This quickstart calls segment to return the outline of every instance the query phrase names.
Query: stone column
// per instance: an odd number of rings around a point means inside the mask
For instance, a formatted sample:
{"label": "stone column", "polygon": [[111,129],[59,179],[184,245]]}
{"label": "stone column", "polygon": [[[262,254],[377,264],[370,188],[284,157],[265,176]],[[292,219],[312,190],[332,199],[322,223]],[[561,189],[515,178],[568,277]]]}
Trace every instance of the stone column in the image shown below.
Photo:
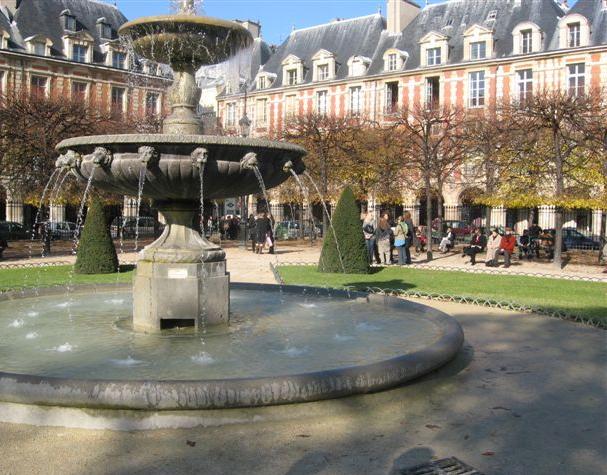
{"label": "stone column", "polygon": [[257,213],[257,196],[255,195],[249,195],[248,200],[248,215],[256,215]]}
{"label": "stone column", "polygon": [[506,227],[506,208],[502,206],[492,207],[491,216],[491,221],[490,226],[493,227]]}
{"label": "stone column", "polygon": [[596,236],[600,236],[603,228],[603,210],[592,210],[592,219],[591,226],[592,234]]}
{"label": "stone column", "polygon": [[137,198],[126,196],[124,196],[123,207],[123,217],[126,218],[128,217],[131,218],[137,217],[138,212],[137,207]]}
{"label": "stone column", "polygon": [[543,229],[550,228],[554,228],[555,224],[555,206],[539,206],[538,209],[538,215],[537,222],[539,226]]}
{"label": "stone column", "polygon": [[52,222],[56,222],[65,221],[65,217],[66,211],[65,205],[62,205],[54,204],[50,206],[50,221]]}

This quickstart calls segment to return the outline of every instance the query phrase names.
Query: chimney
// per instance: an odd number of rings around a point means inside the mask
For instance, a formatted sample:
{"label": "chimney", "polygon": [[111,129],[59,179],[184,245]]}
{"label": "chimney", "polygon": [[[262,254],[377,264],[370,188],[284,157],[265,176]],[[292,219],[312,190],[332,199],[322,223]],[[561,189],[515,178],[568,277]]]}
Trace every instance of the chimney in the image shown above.
{"label": "chimney", "polygon": [[388,0],[387,5],[387,29],[390,34],[398,34],[420,13],[420,7],[411,1],[407,0]]}
{"label": "chimney", "polygon": [[9,11],[11,15],[14,15],[21,2],[21,0],[0,0],[0,7],[4,7]]}
{"label": "chimney", "polygon": [[261,33],[261,27],[260,23],[249,20],[245,20],[243,21],[239,20],[235,20],[236,22],[240,24],[249,31],[254,39],[259,38]]}

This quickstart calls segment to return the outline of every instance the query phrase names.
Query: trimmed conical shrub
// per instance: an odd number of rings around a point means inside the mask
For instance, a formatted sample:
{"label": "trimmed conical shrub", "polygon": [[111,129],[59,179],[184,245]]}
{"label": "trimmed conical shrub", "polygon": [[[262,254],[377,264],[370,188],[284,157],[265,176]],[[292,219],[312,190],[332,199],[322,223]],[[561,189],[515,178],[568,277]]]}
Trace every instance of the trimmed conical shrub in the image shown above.
{"label": "trimmed conical shrub", "polygon": [[[333,225],[337,239],[335,239],[331,226],[326,232],[318,268],[319,272],[335,273],[365,274],[369,272],[369,266],[360,213],[352,191],[348,186],[343,192],[338,202],[332,217]],[[341,261],[338,249],[338,243],[341,254]]]}
{"label": "trimmed conical shrub", "polygon": [[89,207],[79,243],[75,268],[75,272],[81,274],[102,274],[113,273],[118,270],[118,257],[112,240],[108,223],[105,214],[103,206],[99,200],[93,199]]}

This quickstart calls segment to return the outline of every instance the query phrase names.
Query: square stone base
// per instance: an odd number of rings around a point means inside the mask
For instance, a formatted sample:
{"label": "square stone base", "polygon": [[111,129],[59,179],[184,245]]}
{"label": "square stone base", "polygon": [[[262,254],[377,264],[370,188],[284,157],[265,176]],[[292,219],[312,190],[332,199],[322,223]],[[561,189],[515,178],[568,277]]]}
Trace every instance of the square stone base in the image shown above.
{"label": "square stone base", "polygon": [[148,332],[158,332],[163,329],[188,326],[195,326],[196,330],[209,326],[229,323],[229,275],[226,271],[226,261],[206,263],[160,263],[140,260],[137,265],[133,291],[133,325],[135,329]]}

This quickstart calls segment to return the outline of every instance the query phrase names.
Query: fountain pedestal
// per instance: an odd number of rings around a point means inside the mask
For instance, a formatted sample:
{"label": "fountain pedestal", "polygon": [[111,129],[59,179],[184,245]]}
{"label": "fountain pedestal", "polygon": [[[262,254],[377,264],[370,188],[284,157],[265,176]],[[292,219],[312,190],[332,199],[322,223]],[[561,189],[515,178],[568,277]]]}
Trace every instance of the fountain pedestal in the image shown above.
{"label": "fountain pedestal", "polygon": [[193,221],[199,206],[194,202],[165,202],[156,205],[167,221],[167,225],[162,235],[154,242],[140,252],[134,283],[133,316],[133,325],[135,329],[148,332],[158,332],[164,329],[177,327],[192,326],[198,330],[208,326],[229,323],[229,275],[226,271],[225,252],[202,236]]}

